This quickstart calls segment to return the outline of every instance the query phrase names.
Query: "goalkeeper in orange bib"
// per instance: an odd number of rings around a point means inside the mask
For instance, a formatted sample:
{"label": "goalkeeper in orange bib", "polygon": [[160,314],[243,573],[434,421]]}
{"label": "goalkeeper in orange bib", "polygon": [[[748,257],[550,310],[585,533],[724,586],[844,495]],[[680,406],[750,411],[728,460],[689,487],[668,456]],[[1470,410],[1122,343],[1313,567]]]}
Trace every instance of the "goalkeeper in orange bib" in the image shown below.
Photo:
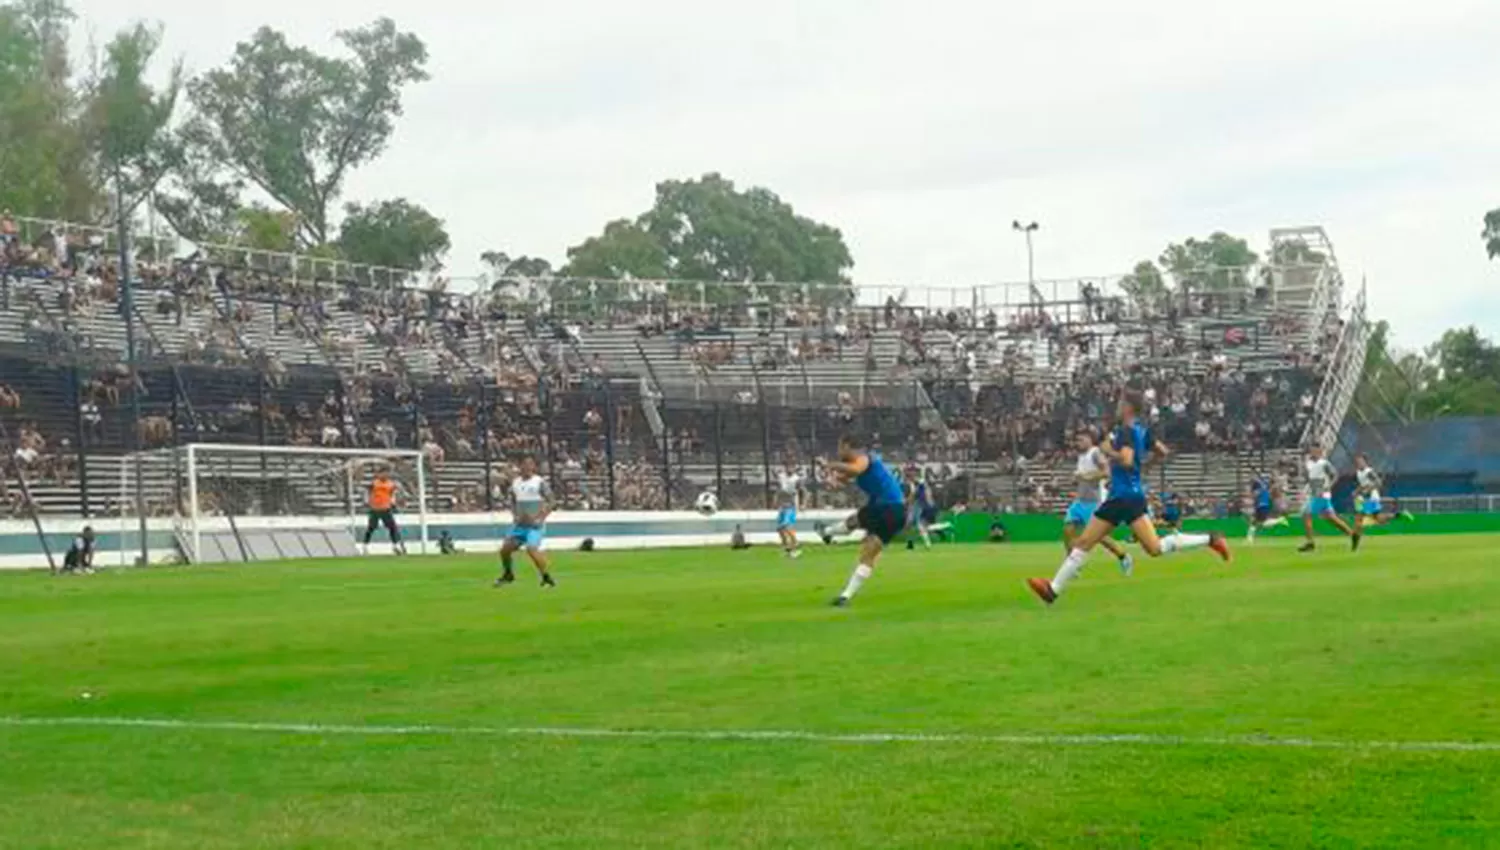
{"label": "goalkeeper in orange bib", "polygon": [[398,554],[405,555],[406,551],[399,527],[395,518],[396,499],[399,486],[384,469],[377,471],[369,490],[368,501],[368,519],[363,541],[367,548],[378,526],[383,525],[386,529],[393,547]]}

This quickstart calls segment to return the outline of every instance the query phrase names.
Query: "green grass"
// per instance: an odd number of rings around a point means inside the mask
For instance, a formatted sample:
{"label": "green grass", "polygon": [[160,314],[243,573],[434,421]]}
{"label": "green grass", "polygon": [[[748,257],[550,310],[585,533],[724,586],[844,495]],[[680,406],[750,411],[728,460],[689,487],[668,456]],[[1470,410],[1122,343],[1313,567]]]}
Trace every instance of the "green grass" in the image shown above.
{"label": "green grass", "polygon": [[[1500,751],[1392,751],[1360,742],[1439,741],[1500,742],[1500,575],[1491,556],[1494,537],[1410,537],[1373,539],[1357,557],[1332,540],[1314,557],[1297,556],[1287,541],[1263,542],[1226,569],[1204,553],[1145,563],[1126,581],[1102,553],[1059,606],[1046,610],[1021,586],[1024,575],[1052,573],[1061,547],[963,547],[890,555],[851,611],[825,607],[851,567],[852,549],[818,547],[794,564],[770,550],[557,554],[561,589],[544,593],[530,581],[492,591],[492,556],[147,571],[62,580],[35,574],[0,576],[0,718],[98,717],[333,724],[664,730],[797,730],[818,733],[892,732],[1016,736],[1127,734],[1182,737],[1181,742],[1101,743],[633,739],[484,734],[369,735],[238,730],[0,725],[0,848],[1039,847],[1500,847]],[[1222,741],[1259,736],[1347,743],[1316,749]]]}

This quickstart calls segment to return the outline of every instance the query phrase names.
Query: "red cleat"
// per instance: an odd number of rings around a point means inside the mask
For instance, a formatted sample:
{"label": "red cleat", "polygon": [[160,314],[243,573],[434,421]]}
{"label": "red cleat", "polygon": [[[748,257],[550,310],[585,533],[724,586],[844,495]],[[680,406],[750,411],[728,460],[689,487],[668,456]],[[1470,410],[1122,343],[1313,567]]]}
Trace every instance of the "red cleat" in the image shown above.
{"label": "red cleat", "polygon": [[1225,535],[1219,532],[1213,532],[1210,536],[1209,548],[1221,556],[1223,561],[1227,563],[1232,561],[1233,557]]}
{"label": "red cleat", "polygon": [[1053,604],[1056,600],[1057,596],[1048,580],[1041,578],[1032,578],[1027,580],[1028,587],[1045,603],[1049,605]]}

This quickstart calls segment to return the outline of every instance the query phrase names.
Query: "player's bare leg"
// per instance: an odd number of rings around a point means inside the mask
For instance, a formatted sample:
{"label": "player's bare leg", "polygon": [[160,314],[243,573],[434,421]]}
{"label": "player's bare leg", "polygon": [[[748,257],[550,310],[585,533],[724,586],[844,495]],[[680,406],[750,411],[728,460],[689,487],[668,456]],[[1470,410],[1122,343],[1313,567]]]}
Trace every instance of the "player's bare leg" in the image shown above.
{"label": "player's bare leg", "polygon": [[1302,546],[1297,550],[1300,552],[1312,552],[1316,547],[1316,543],[1314,533],[1314,528],[1313,515],[1309,512],[1303,513],[1303,524],[1305,537],[1305,541]]}
{"label": "player's bare leg", "polygon": [[883,543],[876,534],[867,533],[860,545],[859,561],[843,591],[833,602],[834,607],[847,607],[866,581],[872,576],[876,564],[883,550]]}
{"label": "player's bare leg", "polygon": [[1040,598],[1049,605],[1053,603],[1066,587],[1082,570],[1092,549],[1113,532],[1115,526],[1095,516],[1089,522],[1073,541],[1069,552],[1052,581],[1036,577],[1027,580],[1028,587]]}
{"label": "player's bare leg", "polygon": [[556,583],[549,571],[549,560],[544,552],[538,546],[527,546],[526,552],[536,569],[544,587],[556,587]]}

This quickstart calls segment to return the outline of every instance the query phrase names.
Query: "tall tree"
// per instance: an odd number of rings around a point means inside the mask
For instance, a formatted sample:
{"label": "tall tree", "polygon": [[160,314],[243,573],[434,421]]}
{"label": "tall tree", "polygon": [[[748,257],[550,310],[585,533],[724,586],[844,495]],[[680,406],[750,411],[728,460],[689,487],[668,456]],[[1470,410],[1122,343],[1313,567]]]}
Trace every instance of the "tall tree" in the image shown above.
{"label": "tall tree", "polygon": [[228,66],[208,72],[188,85],[189,96],[197,114],[182,139],[196,150],[198,162],[223,162],[229,173],[211,178],[214,193],[227,194],[231,174],[258,188],[276,204],[296,215],[298,243],[303,247],[323,245],[330,239],[330,213],[349,173],[385,150],[402,110],[402,92],[409,84],[427,79],[427,49],[418,37],[398,30],[392,20],[383,17],[360,29],[339,31],[337,38],[350,55],[342,57],[326,56],[289,42],[284,34],[264,26],[249,40],[238,44]]}
{"label": "tall tree", "polygon": [[345,217],[341,225],[338,246],[343,258],[352,262],[397,269],[436,270],[452,244],[443,222],[419,205],[402,198],[374,203],[367,206],[351,203],[345,205]]}
{"label": "tall tree", "polygon": [[1481,235],[1485,243],[1488,257],[1492,259],[1500,258],[1500,207],[1487,213],[1484,218],[1484,228]]}
{"label": "tall tree", "polygon": [[[669,278],[683,281],[721,283],[766,282],[809,283],[814,296],[826,300],[847,299],[852,291],[848,274],[854,262],[839,230],[796,213],[793,207],[768,189],[755,187],[741,192],[733,182],[713,172],[696,180],[668,180],[657,185],[654,206],[635,219],[611,221],[601,234],[569,249],[564,275],[611,278]],[[707,287],[707,296],[720,301],[743,293],[745,287]],[[766,294],[774,296],[785,290],[767,287]]]}
{"label": "tall tree", "polygon": [[1390,351],[1386,345],[1390,326],[1382,320],[1373,331],[1363,380],[1356,396],[1360,409],[1376,419],[1384,414],[1397,414],[1408,419],[1448,415],[1500,415],[1500,346],[1481,336],[1475,327],[1451,329],[1422,352]]}
{"label": "tall tree", "polygon": [[1250,249],[1246,240],[1231,236],[1222,232],[1215,232],[1205,239],[1190,238],[1182,242],[1168,245],[1159,258],[1160,266],[1174,277],[1180,290],[1185,294],[1242,292],[1251,286],[1250,267],[1258,261],[1258,255]]}
{"label": "tall tree", "polygon": [[91,220],[98,208],[100,197],[87,145],[77,119],[78,99],[71,83],[69,36],[74,14],[61,0],[21,0],[0,4],[0,206],[19,213],[74,220]]}
{"label": "tall tree", "polygon": [[124,208],[115,212],[128,216],[141,201],[152,195],[166,174],[182,164],[181,148],[171,127],[183,83],[183,72],[180,60],[170,67],[165,84],[159,88],[146,81],[150,65],[161,46],[162,28],[138,23],[118,33],[105,47],[102,58],[91,79],[84,120],[91,148],[99,159],[99,169],[103,177],[117,181]]}
{"label": "tall tree", "polygon": [[1120,287],[1139,309],[1152,310],[1162,309],[1171,293],[1160,270],[1151,260],[1142,260],[1136,264],[1132,272],[1121,279]]}

